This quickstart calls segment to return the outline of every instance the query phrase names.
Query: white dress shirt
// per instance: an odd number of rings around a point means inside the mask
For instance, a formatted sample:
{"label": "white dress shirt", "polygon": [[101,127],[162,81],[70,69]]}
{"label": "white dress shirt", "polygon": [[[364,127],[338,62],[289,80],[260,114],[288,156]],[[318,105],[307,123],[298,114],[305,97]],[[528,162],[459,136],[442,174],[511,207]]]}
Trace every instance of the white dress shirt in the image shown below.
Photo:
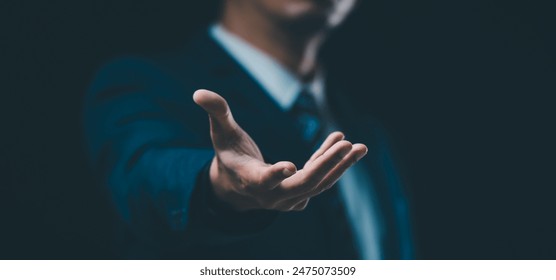
{"label": "white dress shirt", "polygon": [[[210,34],[265,90],[281,109],[285,111],[290,110],[302,89],[306,88],[314,95],[317,105],[323,116],[325,130],[329,132],[340,130],[330,113],[328,109],[325,92],[325,77],[321,70],[310,83],[303,84],[298,78],[270,56],[227,30],[217,23],[210,28]],[[362,259],[382,259],[382,254],[380,217],[376,208],[375,198],[372,180],[362,164],[355,164],[345,172],[338,182],[341,197],[344,201],[345,208],[359,253]]]}

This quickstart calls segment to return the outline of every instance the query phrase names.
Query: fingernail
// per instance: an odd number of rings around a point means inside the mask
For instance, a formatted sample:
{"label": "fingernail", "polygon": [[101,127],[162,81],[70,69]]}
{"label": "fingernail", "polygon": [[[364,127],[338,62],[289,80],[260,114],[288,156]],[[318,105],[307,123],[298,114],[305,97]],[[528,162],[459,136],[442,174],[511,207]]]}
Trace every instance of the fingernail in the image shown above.
{"label": "fingernail", "polygon": [[287,177],[289,177],[293,175],[294,173],[295,175],[295,171],[287,168],[283,170],[283,174]]}

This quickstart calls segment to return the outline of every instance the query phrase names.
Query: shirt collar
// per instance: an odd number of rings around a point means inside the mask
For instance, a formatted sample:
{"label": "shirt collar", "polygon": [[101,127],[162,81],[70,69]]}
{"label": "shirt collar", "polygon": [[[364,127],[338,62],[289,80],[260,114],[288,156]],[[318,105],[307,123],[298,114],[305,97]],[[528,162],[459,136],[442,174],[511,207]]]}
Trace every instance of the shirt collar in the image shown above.
{"label": "shirt collar", "polygon": [[220,44],[254,79],[261,85],[275,102],[285,111],[290,110],[301,90],[305,88],[315,95],[317,102],[324,97],[324,78],[323,73],[319,71],[314,79],[309,83],[304,84],[292,73],[270,56],[241,38],[228,31],[219,24],[215,24],[210,27],[210,34],[214,40]]}

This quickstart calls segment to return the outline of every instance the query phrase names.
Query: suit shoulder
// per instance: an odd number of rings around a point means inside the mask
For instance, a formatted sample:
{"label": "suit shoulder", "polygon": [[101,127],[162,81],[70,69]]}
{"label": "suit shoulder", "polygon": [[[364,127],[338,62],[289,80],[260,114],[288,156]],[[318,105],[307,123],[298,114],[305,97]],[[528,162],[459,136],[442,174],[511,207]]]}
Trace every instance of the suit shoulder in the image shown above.
{"label": "suit shoulder", "polygon": [[122,83],[170,85],[174,85],[186,91],[190,91],[199,88],[211,83],[211,78],[214,76],[213,65],[219,64],[224,52],[217,45],[206,32],[200,32],[190,39],[188,43],[172,51],[161,52],[155,55],[143,56],[122,56],[111,60],[104,64],[97,72],[95,77],[93,86],[102,86],[106,84]]}
{"label": "suit shoulder", "polygon": [[[136,88],[148,91],[156,90],[157,94],[162,94],[176,91],[184,87],[189,79],[185,79],[182,77],[190,77],[192,71],[186,69],[192,67],[190,60],[182,56],[180,57],[176,54],[164,54],[155,56],[133,56],[131,55],[121,56],[108,61],[98,68],[92,80],[88,91],[88,95],[94,94],[101,91],[120,88]],[[181,69],[176,68],[178,63],[184,66]]]}
{"label": "suit shoulder", "polygon": [[112,59],[102,65],[97,71],[95,77],[95,81],[107,81],[105,82],[126,81],[147,82],[157,78],[161,78],[169,73],[165,68],[162,60],[152,57],[127,55]]}
{"label": "suit shoulder", "polygon": [[151,60],[142,57],[134,56],[123,56],[110,60],[99,67],[95,74],[89,91],[94,92],[101,90],[107,87],[121,86],[126,85],[134,85],[143,84],[147,82],[157,75],[161,75],[160,70]]}

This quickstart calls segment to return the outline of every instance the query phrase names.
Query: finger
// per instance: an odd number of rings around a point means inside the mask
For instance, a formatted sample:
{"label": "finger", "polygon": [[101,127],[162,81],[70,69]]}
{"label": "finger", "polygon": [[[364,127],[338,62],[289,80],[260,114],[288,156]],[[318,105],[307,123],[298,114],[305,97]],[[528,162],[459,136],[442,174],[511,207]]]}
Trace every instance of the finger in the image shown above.
{"label": "finger", "polygon": [[282,191],[285,198],[294,197],[309,191],[317,186],[334,167],[343,160],[346,155],[352,150],[352,144],[344,139],[335,144],[323,154],[305,168],[299,171],[293,176],[285,180],[281,185],[279,190]]}
{"label": "finger", "polygon": [[230,132],[236,130],[238,126],[234,119],[232,115],[229,107],[226,100],[221,96],[214,92],[207,90],[201,89],[194,92],[193,97],[194,102],[204,109],[209,115],[211,119],[211,124],[214,132],[218,133],[221,132]]}
{"label": "finger", "polygon": [[323,142],[319,148],[311,157],[307,162],[305,165],[306,166],[320,156],[336,143],[339,141],[343,140],[345,136],[342,132],[337,131],[328,135],[324,142]]}
{"label": "finger", "polygon": [[318,187],[306,193],[300,195],[296,197],[288,199],[283,202],[284,205],[288,205],[309,199],[318,195],[332,187],[336,183],[346,170],[366,155],[367,149],[365,145],[361,144],[354,144],[351,152],[322,180]]}
{"label": "finger", "polygon": [[295,165],[291,162],[283,161],[274,164],[266,168],[262,172],[258,172],[255,170],[253,170],[256,175],[254,176],[258,176],[257,185],[262,189],[266,190],[275,188],[278,185],[285,179],[290,177],[295,174],[297,170]]}
{"label": "finger", "polygon": [[368,149],[365,145],[361,144],[354,144],[352,149],[348,155],[332,170],[326,176],[320,183],[318,187],[308,195],[312,197],[321,193],[327,190],[335,184],[345,172],[348,169],[366,155],[368,151]]}

